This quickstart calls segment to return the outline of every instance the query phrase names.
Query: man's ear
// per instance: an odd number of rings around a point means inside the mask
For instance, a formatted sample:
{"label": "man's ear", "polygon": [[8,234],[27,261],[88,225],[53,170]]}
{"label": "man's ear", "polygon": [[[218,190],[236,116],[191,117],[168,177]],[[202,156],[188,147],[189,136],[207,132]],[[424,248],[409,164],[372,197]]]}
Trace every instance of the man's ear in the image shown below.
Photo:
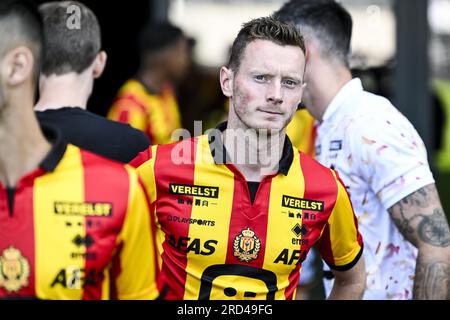
{"label": "man's ear", "polygon": [[305,64],[307,64],[310,57],[311,51],[311,45],[309,43],[305,42]]}
{"label": "man's ear", "polygon": [[15,86],[20,84],[24,82],[33,76],[34,57],[30,49],[24,46],[21,46],[14,49],[7,53],[2,62],[1,70],[3,79],[8,85]]}
{"label": "man's ear", "polygon": [[227,97],[232,97],[233,93],[233,89],[234,73],[232,70],[227,68],[223,66],[220,71],[220,83],[223,94]]}
{"label": "man's ear", "polygon": [[311,59],[316,60],[318,55],[320,56],[320,53],[317,45],[314,40],[313,40],[305,42],[306,53],[307,52],[305,59],[305,60],[308,65]]}
{"label": "man's ear", "polygon": [[93,75],[95,79],[99,78],[102,74],[105,68],[107,60],[107,55],[105,51],[100,51],[97,55],[94,62]]}

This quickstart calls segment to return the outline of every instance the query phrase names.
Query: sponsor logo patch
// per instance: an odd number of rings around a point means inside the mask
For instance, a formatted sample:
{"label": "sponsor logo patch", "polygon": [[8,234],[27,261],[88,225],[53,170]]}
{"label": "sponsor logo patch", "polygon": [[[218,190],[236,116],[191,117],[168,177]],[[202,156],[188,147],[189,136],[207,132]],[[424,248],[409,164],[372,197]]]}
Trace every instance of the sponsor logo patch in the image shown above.
{"label": "sponsor logo patch", "polygon": [[219,192],[219,188],[210,186],[193,185],[181,184],[177,184],[169,183],[169,193],[176,195],[184,195],[201,197],[208,198],[218,198]]}
{"label": "sponsor logo patch", "polygon": [[112,216],[112,203],[88,202],[66,202],[58,201],[54,203],[54,213],[57,215],[72,215],[81,216],[104,217],[108,217]]}
{"label": "sponsor logo patch", "polygon": [[317,201],[299,198],[283,195],[282,200],[282,206],[284,207],[296,209],[300,209],[312,211],[323,211],[324,209],[324,202],[322,201]]}
{"label": "sponsor logo patch", "polygon": [[215,226],[215,222],[214,220],[196,219],[191,218],[187,218],[176,216],[168,215],[167,217],[167,221],[171,221],[180,223],[191,224],[196,224],[200,226]]}
{"label": "sponsor logo patch", "polygon": [[301,234],[302,236],[306,235],[307,231],[307,228],[303,225],[299,225],[298,223],[291,229],[293,233],[294,233],[296,237],[299,237]]}

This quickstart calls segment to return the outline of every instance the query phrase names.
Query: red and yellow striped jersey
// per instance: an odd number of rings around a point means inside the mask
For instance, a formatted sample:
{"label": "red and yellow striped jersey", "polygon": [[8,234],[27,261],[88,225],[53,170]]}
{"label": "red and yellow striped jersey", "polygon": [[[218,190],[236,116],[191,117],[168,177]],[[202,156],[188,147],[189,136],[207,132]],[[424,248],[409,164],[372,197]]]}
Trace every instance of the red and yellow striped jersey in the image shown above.
{"label": "red and yellow striped jersey", "polygon": [[159,295],[156,285],[157,267],[156,243],[153,238],[154,221],[150,216],[147,196],[135,170],[129,166],[114,162],[72,146],[57,142],[39,168],[20,179],[14,190],[6,188],[0,183],[0,298],[77,299],[152,299]]}
{"label": "red and yellow striped jersey", "polygon": [[301,265],[312,245],[316,244],[325,261],[333,268],[340,270],[351,268],[358,260],[362,252],[362,240],[347,192],[335,172],[321,165],[293,147],[287,138],[277,174],[265,177],[260,184],[253,203],[250,198],[247,182],[242,174],[232,164],[217,162],[217,150],[223,150],[222,141],[212,142],[212,138],[205,135],[169,145],[153,146],[133,161],[143,179],[151,200],[151,209],[156,217],[158,248],[162,256],[160,280],[167,286],[165,299],[293,299],[299,279]]}
{"label": "red and yellow striped jersey", "polygon": [[294,147],[300,150],[311,157],[315,157],[315,130],[314,126],[315,120],[312,116],[307,109],[301,109],[296,111],[291,121],[287,127],[286,132],[290,139]]}
{"label": "red and yellow striped jersey", "polygon": [[134,79],[129,79],[120,90],[108,114],[108,118],[110,119],[129,124],[135,128],[145,132],[149,137],[152,144],[166,144],[172,142],[171,137],[173,131],[181,127],[180,113],[176,99],[172,88],[166,86],[161,94],[152,94],[145,88],[143,84]]}

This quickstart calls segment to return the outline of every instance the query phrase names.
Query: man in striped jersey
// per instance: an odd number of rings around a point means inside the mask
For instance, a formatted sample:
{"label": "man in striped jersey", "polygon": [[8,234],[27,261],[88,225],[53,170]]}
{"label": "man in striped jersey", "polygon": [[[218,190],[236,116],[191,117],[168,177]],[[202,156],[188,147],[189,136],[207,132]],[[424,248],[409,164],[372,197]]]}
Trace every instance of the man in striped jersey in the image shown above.
{"label": "man in striped jersey", "polygon": [[229,119],[207,135],[164,146],[155,146],[140,154],[132,163],[138,167],[150,194],[152,211],[157,216],[158,247],[162,256],[161,285],[167,285],[167,299],[294,299],[302,263],[311,247],[316,245],[323,258],[335,272],[337,278],[331,298],[340,299],[360,299],[364,291],[365,275],[362,241],[346,190],[335,172],[322,166],[294,148],[284,131],[301,99],[304,87],[305,49],[302,37],[295,27],[269,18],[259,18],[245,24],[233,44],[229,66],[221,68],[220,79],[223,92],[229,99]]}
{"label": "man in striped jersey", "polygon": [[189,66],[188,51],[188,42],[181,29],[167,22],[159,22],[146,25],[139,36],[140,66],[136,76],[126,82],[120,89],[115,100],[108,113],[108,118],[117,121],[130,124],[131,126],[144,132],[153,144],[164,144],[172,142],[171,137],[172,131],[181,128],[181,117],[174,87],[185,75]]}
{"label": "man in striped jersey", "polygon": [[159,295],[156,286],[157,264],[152,233],[153,221],[149,213],[146,194],[134,169],[95,155],[63,142],[58,131],[44,125],[42,132],[33,111],[34,90],[39,72],[43,32],[41,19],[37,10],[28,0],[1,0],[0,5],[0,123],[0,298],[77,299],[151,299]]}

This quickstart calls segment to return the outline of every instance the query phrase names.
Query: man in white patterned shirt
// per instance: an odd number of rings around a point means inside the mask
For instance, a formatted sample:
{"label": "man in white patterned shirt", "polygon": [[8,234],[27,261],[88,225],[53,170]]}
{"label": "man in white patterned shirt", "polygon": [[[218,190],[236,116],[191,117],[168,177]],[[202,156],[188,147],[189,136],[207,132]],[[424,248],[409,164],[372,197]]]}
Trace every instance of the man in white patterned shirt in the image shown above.
{"label": "man in white patterned shirt", "polygon": [[[304,101],[311,114],[317,119],[316,157],[323,164],[337,170],[348,189],[364,240],[367,277],[365,299],[448,299],[450,283],[450,232],[427,160],[426,149],[419,135],[411,124],[387,99],[364,91],[360,79],[353,79],[348,64],[352,26],[351,16],[342,6],[332,0],[292,0],[275,13],[276,17],[282,20],[294,22],[304,35],[307,47],[307,86],[304,93]],[[324,283],[327,295],[334,277],[328,268],[324,273]]]}

